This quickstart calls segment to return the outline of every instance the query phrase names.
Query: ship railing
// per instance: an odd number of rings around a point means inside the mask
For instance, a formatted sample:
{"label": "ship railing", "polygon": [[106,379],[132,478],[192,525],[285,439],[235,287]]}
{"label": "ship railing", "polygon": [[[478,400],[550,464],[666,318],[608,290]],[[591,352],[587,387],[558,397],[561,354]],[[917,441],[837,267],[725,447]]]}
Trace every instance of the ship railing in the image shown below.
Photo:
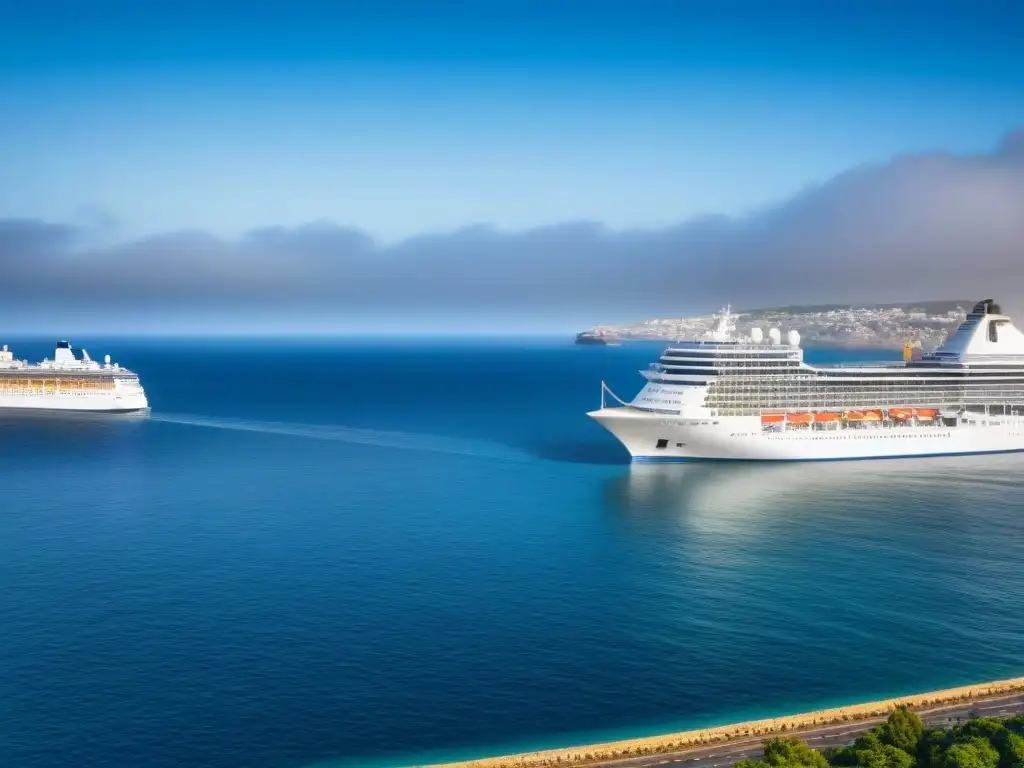
{"label": "ship railing", "polygon": [[606,409],[607,405],[606,395],[611,397],[619,406],[628,407],[629,403],[625,402],[620,398],[607,386],[606,382],[602,380],[601,385],[601,409]]}
{"label": "ship railing", "polygon": [[876,368],[900,368],[903,361],[899,360],[889,361],[876,360],[872,361],[855,362],[837,363],[822,363],[814,364],[812,367],[819,369],[826,369],[830,370],[837,369],[841,369]]}

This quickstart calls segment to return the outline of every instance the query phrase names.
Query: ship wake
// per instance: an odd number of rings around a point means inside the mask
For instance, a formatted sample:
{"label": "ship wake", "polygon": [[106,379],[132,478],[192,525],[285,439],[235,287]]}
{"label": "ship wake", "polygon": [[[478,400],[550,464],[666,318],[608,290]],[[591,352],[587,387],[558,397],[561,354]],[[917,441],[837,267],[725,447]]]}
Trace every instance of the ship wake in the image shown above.
{"label": "ship wake", "polygon": [[521,462],[530,460],[530,456],[505,446],[483,440],[419,433],[355,428],[342,426],[234,419],[190,414],[152,413],[149,420],[172,424],[195,427],[257,433],[372,446],[376,447]]}

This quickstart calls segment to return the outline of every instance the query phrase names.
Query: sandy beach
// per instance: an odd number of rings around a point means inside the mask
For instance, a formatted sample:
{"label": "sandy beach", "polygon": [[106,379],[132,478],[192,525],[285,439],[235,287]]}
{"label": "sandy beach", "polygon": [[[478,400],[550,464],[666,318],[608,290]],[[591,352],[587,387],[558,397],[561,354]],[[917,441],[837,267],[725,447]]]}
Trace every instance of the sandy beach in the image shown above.
{"label": "sandy beach", "polygon": [[1024,691],[1024,677],[984,683],[817,711],[634,739],[547,750],[435,765],[430,768],[532,768],[581,764],[604,760],[616,760],[671,752],[755,737],[767,738],[812,728],[885,716],[898,706],[906,706],[916,710],[956,704],[998,695]]}

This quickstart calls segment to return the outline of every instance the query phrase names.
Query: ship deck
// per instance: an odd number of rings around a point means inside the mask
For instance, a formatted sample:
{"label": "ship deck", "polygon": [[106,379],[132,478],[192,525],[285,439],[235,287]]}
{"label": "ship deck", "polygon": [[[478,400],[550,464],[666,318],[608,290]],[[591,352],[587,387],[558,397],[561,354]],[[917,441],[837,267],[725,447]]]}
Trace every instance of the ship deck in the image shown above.
{"label": "ship deck", "polygon": [[42,377],[75,378],[83,377],[100,378],[137,377],[136,373],[125,368],[113,369],[104,369],[43,368],[36,365],[31,365],[26,367],[16,368],[6,368],[0,367],[0,379],[7,378],[38,378]]}

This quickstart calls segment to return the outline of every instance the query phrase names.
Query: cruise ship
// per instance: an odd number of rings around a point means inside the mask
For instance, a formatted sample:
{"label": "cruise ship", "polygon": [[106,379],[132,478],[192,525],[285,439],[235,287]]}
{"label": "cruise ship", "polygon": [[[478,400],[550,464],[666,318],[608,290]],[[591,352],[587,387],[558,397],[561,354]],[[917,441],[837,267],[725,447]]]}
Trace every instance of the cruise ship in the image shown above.
{"label": "cruise ship", "polygon": [[36,364],[16,359],[5,344],[0,351],[0,412],[86,412],[129,413],[149,410],[145,393],[136,374],[111,361],[108,354],[103,365],[91,359],[84,349],[78,358],[69,342],[63,341],[57,343],[53,359],[46,359]]}
{"label": "cruise ship", "polygon": [[804,362],[799,333],[791,329],[784,340],[779,329],[752,329],[748,337],[737,337],[734,317],[727,308],[717,316],[715,327],[706,337],[670,345],[648,370],[640,372],[648,382],[630,403],[622,401],[601,382],[601,408],[589,414],[621,442],[635,461],[730,460],[779,461],[887,458],[1024,451],[1024,336],[991,298],[976,303],[962,324],[932,353],[917,355],[901,363],[813,366]]}
{"label": "cruise ship", "polygon": [[618,336],[608,333],[602,330],[580,332],[576,335],[575,344],[584,345],[619,346]]}

